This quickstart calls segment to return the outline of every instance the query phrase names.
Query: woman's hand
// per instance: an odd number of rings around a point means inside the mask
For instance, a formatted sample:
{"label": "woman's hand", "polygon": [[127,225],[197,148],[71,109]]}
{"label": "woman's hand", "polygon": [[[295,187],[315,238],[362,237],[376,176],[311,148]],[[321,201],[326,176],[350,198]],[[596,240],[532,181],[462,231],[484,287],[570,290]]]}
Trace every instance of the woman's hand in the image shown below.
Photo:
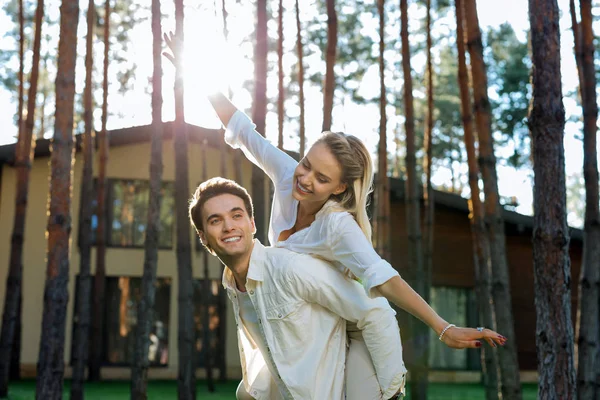
{"label": "woman's hand", "polygon": [[165,51],[162,53],[175,67],[178,57],[176,41],[178,40],[177,36],[171,31],[170,30],[168,34],[164,32],[163,37],[165,42],[170,51],[171,52]]}
{"label": "woman's hand", "polygon": [[495,347],[498,345],[503,346],[506,342],[507,339],[503,336],[492,330],[488,329],[478,329],[458,327],[452,326],[443,334],[442,341],[449,347],[457,349],[474,348],[479,348],[482,344],[481,340],[485,340],[490,346]]}

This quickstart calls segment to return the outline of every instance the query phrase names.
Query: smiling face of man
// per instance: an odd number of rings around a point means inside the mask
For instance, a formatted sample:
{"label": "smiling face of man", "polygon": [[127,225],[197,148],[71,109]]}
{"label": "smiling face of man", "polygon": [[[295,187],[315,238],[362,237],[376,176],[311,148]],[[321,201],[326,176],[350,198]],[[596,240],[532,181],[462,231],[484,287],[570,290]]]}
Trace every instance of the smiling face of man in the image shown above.
{"label": "smiling face of man", "polygon": [[253,237],[256,230],[254,220],[247,212],[243,199],[237,196],[227,193],[210,198],[203,204],[201,212],[203,230],[199,232],[201,240],[221,259],[227,264],[226,260],[230,260],[239,257],[246,257],[251,253],[253,244]]}

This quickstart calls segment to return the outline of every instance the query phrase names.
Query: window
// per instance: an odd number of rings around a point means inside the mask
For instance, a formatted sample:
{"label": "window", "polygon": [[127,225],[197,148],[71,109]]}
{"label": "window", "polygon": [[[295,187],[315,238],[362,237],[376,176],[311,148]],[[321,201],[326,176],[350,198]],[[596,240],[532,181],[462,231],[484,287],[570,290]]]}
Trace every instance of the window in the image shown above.
{"label": "window", "polygon": [[[106,277],[104,336],[105,340],[104,347],[104,361],[106,365],[116,366],[120,365],[125,366],[131,365],[134,352],[138,305],[140,300],[142,279],[138,277]],[[156,282],[156,289],[153,321],[150,336],[149,360],[151,366],[164,366],[168,365],[169,321],[170,300],[171,278],[158,278]]]}
{"label": "window", "polygon": [[[448,321],[450,321],[458,326],[477,326],[477,313],[474,293],[472,289],[447,287],[431,287],[430,304],[434,310]],[[448,347],[438,340],[438,336],[434,334],[429,334],[429,365],[431,369],[471,370],[480,368],[480,363],[477,350],[457,351]]]}
{"label": "window", "polygon": [[[113,247],[143,247],[145,239],[149,196],[150,195],[149,180],[132,180],[110,179],[107,186],[106,211],[107,220],[106,229],[106,245]],[[163,182],[161,190],[161,205],[160,214],[161,228],[159,234],[159,248],[172,248],[173,244],[174,214],[175,203],[174,194],[174,186],[172,182]],[[96,232],[98,224],[97,205],[97,196],[94,194],[94,214],[92,218],[92,242],[96,244]]]}
{"label": "window", "polygon": [[[127,366],[131,365],[134,352],[138,305],[140,300],[142,279],[138,277],[107,277],[105,284],[104,324],[103,331],[103,363],[107,366]],[[168,365],[169,321],[170,299],[171,278],[158,278],[155,285],[155,300],[148,358],[151,366],[164,366]],[[79,275],[77,276],[74,306],[73,323],[73,334],[78,321],[77,307]],[[93,293],[90,294],[90,304],[93,300]],[[70,351],[72,358],[74,348]],[[93,292],[93,284],[91,288]]]}
{"label": "window", "polygon": [[[196,333],[196,354],[197,360],[196,367],[203,368],[207,366],[207,360],[210,359],[210,365],[214,368],[220,367],[222,360],[219,358],[224,357],[222,347],[223,343],[220,341],[225,340],[226,334],[222,330],[223,326],[221,323],[222,318],[225,318],[225,305],[227,300],[222,296],[224,292],[220,280],[211,280],[199,279],[194,281],[194,322]],[[205,338],[205,315],[207,300],[208,296],[208,310],[209,314],[208,325],[208,338]],[[205,345],[207,339],[209,344]]]}

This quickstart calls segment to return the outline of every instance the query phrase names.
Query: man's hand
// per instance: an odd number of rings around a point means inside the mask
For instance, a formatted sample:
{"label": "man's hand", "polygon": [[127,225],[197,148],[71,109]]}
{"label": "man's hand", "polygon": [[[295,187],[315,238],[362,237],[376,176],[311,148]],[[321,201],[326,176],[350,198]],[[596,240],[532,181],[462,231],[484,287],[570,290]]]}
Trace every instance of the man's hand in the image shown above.
{"label": "man's hand", "polygon": [[443,335],[442,340],[447,346],[455,349],[476,348],[481,347],[482,343],[480,340],[485,340],[491,347],[497,347],[497,345],[504,346],[507,339],[503,336],[492,330],[488,329],[478,330],[479,329],[456,327],[451,327]]}

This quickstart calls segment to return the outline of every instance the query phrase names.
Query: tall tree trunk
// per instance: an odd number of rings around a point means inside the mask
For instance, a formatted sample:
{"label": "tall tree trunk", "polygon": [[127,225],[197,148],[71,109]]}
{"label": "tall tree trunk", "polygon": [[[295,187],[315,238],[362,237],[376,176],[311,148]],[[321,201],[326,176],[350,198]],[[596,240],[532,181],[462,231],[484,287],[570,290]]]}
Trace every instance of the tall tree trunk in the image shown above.
{"label": "tall tree trunk", "polygon": [[147,224],[144,254],[144,268],[142,280],[141,297],[138,307],[134,359],[132,367],[131,390],[131,400],[144,400],[148,399],[147,392],[149,361],[148,357],[152,327],[155,301],[159,240],[161,228],[160,212],[161,204],[161,192],[163,167],[162,162],[163,131],[162,114],[162,65],[161,54],[162,44],[160,0],[152,0],[153,67],[152,88],[152,125],[151,156],[149,168],[150,179]]}
{"label": "tall tree trunk", "polygon": [[106,267],[105,263],[107,214],[106,197],[108,184],[106,175],[109,152],[109,140],[107,132],[107,123],[108,81],[110,18],[111,13],[110,0],[105,0],[104,23],[103,94],[101,130],[98,136],[99,159],[97,185],[97,209],[98,225],[96,231],[96,260],[93,295],[92,328],[88,377],[89,381],[99,381],[103,352],[104,324],[105,285]]}
{"label": "tall tree trunk", "polygon": [[[2,327],[0,333],[0,397],[7,397],[11,362],[13,352],[20,352],[20,347],[14,348],[14,341],[20,342],[21,331],[16,328],[21,326],[22,290],[23,264],[23,248],[25,233],[25,223],[28,198],[29,179],[34,150],[33,131],[39,68],[42,21],[44,12],[44,0],[38,0],[35,18],[35,32],[33,48],[33,56],[27,107],[28,111],[24,126],[22,112],[19,112],[19,135],[15,151],[15,163],[17,179],[16,185],[15,212],[11,242],[11,249],[2,322]],[[20,32],[20,54],[23,50],[24,34]],[[20,2],[20,31],[22,31],[22,6]],[[20,77],[22,86],[23,75],[21,67]],[[23,107],[21,102],[18,107]]]}
{"label": "tall tree trunk", "polygon": [[378,0],[377,4],[379,17],[379,58],[378,62],[379,66],[380,90],[380,124],[379,131],[380,135],[378,149],[377,199],[377,222],[376,237],[377,249],[380,255],[385,259],[390,260],[390,228],[389,224],[390,210],[390,204],[389,181],[387,175],[387,139],[386,128],[387,124],[386,105],[387,107],[385,80],[385,61],[384,57],[385,47],[385,0]]}
{"label": "tall tree trunk", "polygon": [[322,131],[328,131],[331,129],[333,104],[335,87],[335,81],[334,68],[336,61],[337,39],[338,24],[337,15],[335,7],[335,0],[326,0],[327,14],[328,17],[327,22],[328,30],[327,37],[326,62],[326,71],[324,81],[324,93],[323,120]]}
{"label": "tall tree trunk", "polygon": [[73,133],[75,81],[75,68],[77,56],[77,28],[79,20],[79,2],[75,0],[63,0],[60,9],[61,18],[57,68],[55,127],[50,164],[51,168],[48,209],[47,240],[47,268],[44,295],[44,307],[37,370],[36,399],[41,400],[62,399],[64,368],[64,347],[68,292],[71,216],[72,170],[74,146]]}
{"label": "tall tree trunk", "polygon": [[300,148],[299,155],[301,160],[304,156],[305,148],[306,147],[305,132],[305,110],[304,87],[304,76],[303,53],[303,49],[301,25],[300,17],[299,0],[295,0],[296,22],[297,33],[296,40],[296,46],[298,61],[298,78],[299,92],[300,122],[299,120],[300,130],[299,134],[300,140]]}
{"label": "tall tree trunk", "polygon": [[179,360],[178,373],[178,400],[196,399],[196,387],[194,353],[195,335],[193,315],[193,290],[190,233],[187,211],[187,200],[189,196],[188,145],[187,131],[184,118],[184,102],[183,67],[182,53],[184,38],[184,13],[183,0],[175,0],[176,30],[176,75],[174,87],[175,99],[174,151],[175,155],[175,192],[178,281],[179,288],[178,299],[178,356]]}
{"label": "tall tree trunk", "polygon": [[[479,320],[481,325],[496,329],[495,314],[491,292],[491,263],[489,242],[485,230],[483,205],[480,198],[479,179],[479,170],[475,145],[468,73],[467,69],[464,28],[464,12],[462,0],[455,0],[457,31],[458,69],[458,80],[460,93],[462,118],[464,129],[464,140],[467,156],[469,185],[471,193],[469,201],[469,217],[471,229],[475,270],[475,285],[478,307]],[[498,355],[496,348],[484,347],[481,352],[483,371],[483,377],[487,400],[497,400],[500,396]]]}
{"label": "tall tree trunk", "polygon": [[[434,220],[435,206],[434,193],[431,181],[432,171],[432,146],[434,102],[433,85],[433,71],[431,53],[432,44],[431,29],[431,0],[426,0],[426,25],[427,35],[426,44],[427,48],[426,73],[427,108],[425,122],[425,129],[424,148],[425,152],[424,163],[425,180],[424,195],[424,228],[423,230],[424,242],[423,252],[425,276],[424,289],[424,300],[429,301],[430,294],[431,278],[433,260],[434,234]],[[428,360],[428,350],[425,356]]]}
{"label": "tall tree trunk", "polygon": [[596,79],[594,61],[594,33],[592,27],[592,7],[591,0],[580,0],[581,22],[581,56],[580,86],[584,119],[584,155],[583,166],[586,194],[586,201],[584,231],[584,251],[582,267],[579,282],[579,307],[577,315],[578,336],[577,340],[578,348],[578,363],[577,390],[579,399],[596,399],[600,394],[600,364],[598,360],[600,356],[600,312],[599,308],[600,272],[600,239],[599,180],[597,154],[597,123],[598,109],[596,91]]}
{"label": "tall tree trunk", "polygon": [[[205,248],[202,255],[203,257],[203,271],[204,275],[202,289],[202,299],[201,301],[204,305],[202,320],[203,331],[202,346],[205,350],[205,364],[207,385],[209,393],[213,393],[215,390],[213,374],[213,353],[211,344],[210,319],[210,308],[211,286],[209,276],[209,270],[208,266],[209,262],[209,255]],[[207,149],[207,141],[204,141],[201,148],[202,168],[202,180],[205,181],[208,179],[208,171],[206,151]],[[223,171],[223,164],[221,173]]]}
{"label": "tall tree trunk", "polygon": [[[252,118],[256,125],[256,129],[260,134],[265,135],[267,100],[266,88],[267,80],[267,54],[268,50],[267,41],[267,9],[266,0],[258,0],[257,4],[256,44],[255,47],[255,81],[253,101]],[[267,225],[266,215],[265,178],[264,172],[258,167],[254,165],[252,167],[252,195],[255,206],[255,219],[257,223],[257,231],[255,237],[263,243],[267,243],[266,225]]]}
{"label": "tall tree trunk", "polygon": [[[425,277],[423,265],[422,238],[420,220],[420,212],[419,185],[421,180],[417,177],[413,96],[408,29],[407,0],[400,0],[401,21],[402,60],[404,83],[405,127],[406,141],[406,175],[407,227],[409,246],[409,256],[410,268],[415,271],[414,288],[423,297],[425,289],[424,283]],[[411,395],[413,399],[427,399],[427,360],[424,356],[424,349],[428,346],[427,337],[424,331],[429,328],[419,322],[413,324],[413,363],[411,367]]]}
{"label": "tall tree trunk", "polygon": [[489,238],[492,264],[492,292],[496,314],[497,328],[508,340],[503,350],[499,352],[499,362],[501,369],[501,385],[503,398],[521,400],[521,390],[517,352],[516,337],[514,333],[513,314],[508,266],[506,256],[506,248],[502,208],[499,201],[497,172],[493,138],[491,132],[491,121],[490,104],[487,92],[488,87],[485,63],[483,59],[483,48],[475,0],[465,0],[464,7],[471,67],[476,125],[479,138],[479,157],[484,186],[485,202],[485,216],[484,220]]}
{"label": "tall tree trunk", "polygon": [[[227,331],[227,308],[228,300],[226,291],[219,287],[218,313],[219,317],[219,329],[218,333],[219,337],[217,351],[218,353],[219,381],[223,383],[227,381],[226,344],[225,336]],[[221,177],[228,177],[227,168],[227,158],[231,148],[222,139],[221,144],[222,151],[221,166]],[[239,157],[240,150],[234,150],[234,177],[236,181],[241,183],[241,161]],[[226,42],[228,38],[227,18],[226,1],[222,0],[223,35]],[[229,86],[229,98],[232,99],[232,92]],[[225,267],[221,265],[221,272],[223,273]]]}
{"label": "tall tree trunk", "polygon": [[73,369],[71,389],[71,400],[84,400],[84,390],[85,370],[88,359],[90,322],[91,316],[91,277],[90,273],[91,263],[92,206],[93,188],[93,163],[94,141],[92,92],[93,86],[92,78],[93,72],[93,41],[95,18],[95,6],[93,0],[88,0],[87,21],[86,54],[85,62],[86,72],[86,80],[84,94],[84,118],[85,128],[83,140],[83,170],[81,183],[79,239],[80,259],[80,267],[78,283],[77,313],[78,320],[74,333],[73,356]]}
{"label": "tall tree trunk", "polygon": [[[222,146],[232,153],[233,153],[234,171],[234,178],[236,182],[241,183],[242,181],[242,167],[241,150],[233,150],[223,141]],[[222,9],[223,31],[223,35],[226,42],[228,41],[228,13],[226,7],[226,1],[222,0]],[[220,379],[225,381],[225,367],[223,364],[223,369],[221,370],[221,374]],[[233,93],[229,85],[228,90],[229,99],[233,99]],[[225,362],[224,353],[220,353],[223,355],[223,363]],[[228,300],[225,295],[225,299],[228,303]]]}
{"label": "tall tree trunk", "polygon": [[566,196],[564,148],[563,144],[565,116],[562,100],[560,61],[559,9],[556,0],[529,0],[533,72],[532,77],[533,96],[530,109],[529,124],[533,144],[534,186],[534,217],[533,240],[535,300],[537,321],[536,328],[536,344],[538,356],[539,389],[538,399],[574,399],[576,386],[574,365],[573,332],[571,314],[569,235],[566,219]]}
{"label": "tall tree trunk", "polygon": [[278,42],[277,46],[278,60],[278,128],[278,145],[279,149],[283,149],[283,139],[284,111],[284,82],[283,59],[283,42],[284,38],[283,33],[283,0],[279,0],[278,9]]}
{"label": "tall tree trunk", "polygon": [[583,84],[584,80],[582,63],[583,61],[582,57],[581,36],[581,27],[577,20],[576,9],[574,0],[570,0],[569,6],[572,25],[572,29],[574,38],[574,51],[577,70],[580,84],[579,87],[579,92],[583,103]]}

